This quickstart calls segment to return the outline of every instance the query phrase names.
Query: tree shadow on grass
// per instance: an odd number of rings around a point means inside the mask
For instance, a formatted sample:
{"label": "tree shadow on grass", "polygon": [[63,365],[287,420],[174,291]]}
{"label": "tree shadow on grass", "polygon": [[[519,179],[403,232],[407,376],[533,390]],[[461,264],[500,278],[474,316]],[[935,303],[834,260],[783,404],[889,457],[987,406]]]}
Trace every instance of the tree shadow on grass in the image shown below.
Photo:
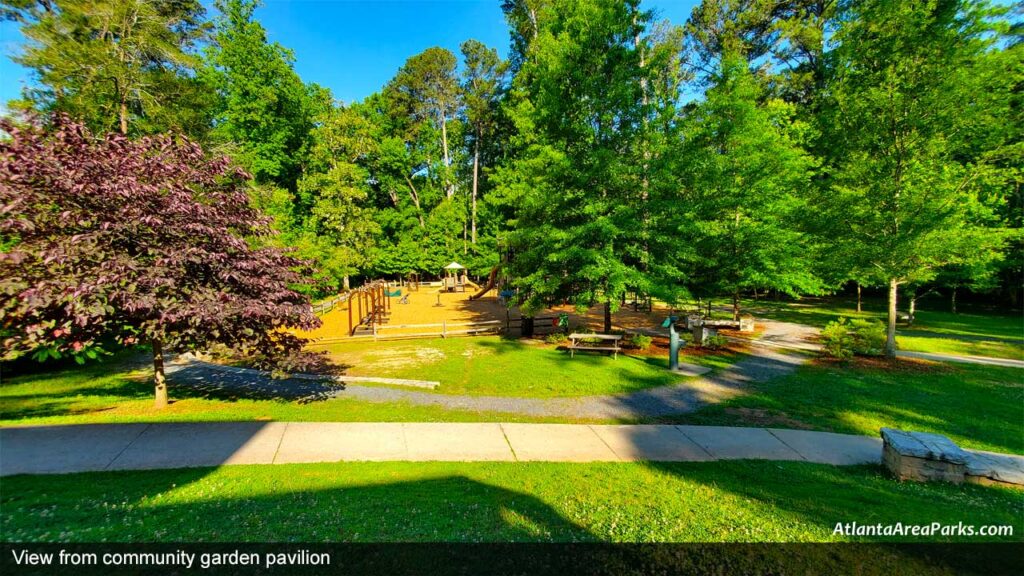
{"label": "tree shadow on grass", "polygon": [[[330,465],[304,465],[294,470],[301,480],[280,481],[253,468],[227,468],[221,475],[216,468],[201,468],[47,476],[45,484],[30,476],[4,478],[6,493],[20,495],[7,501],[3,511],[11,540],[32,540],[64,532],[70,540],[91,541],[289,542],[513,542],[540,541],[576,542],[595,541],[594,535],[533,495],[492,485],[455,473],[421,480],[393,481],[382,478],[368,485],[338,479]],[[37,519],[33,512],[41,506],[57,508],[51,517]],[[62,495],[62,485],[72,494],[80,493],[83,480],[88,484],[87,496],[72,498]],[[234,490],[231,496],[218,493],[229,484]],[[238,490],[253,492],[245,497],[236,496]]]}
{"label": "tree shadow on grass", "polygon": [[[713,468],[694,463],[648,462],[646,466],[672,477],[685,478],[750,502],[758,502],[770,506],[779,517],[822,528],[833,533],[837,524],[881,525],[930,525],[935,522],[955,527],[960,523],[977,526],[993,524],[1014,525],[1014,535],[1024,528],[1024,499],[1018,491],[969,485],[901,483],[888,477],[880,465],[834,466],[796,462],[764,462],[738,460],[717,463]],[[849,573],[850,567],[858,566],[858,573],[924,574],[970,573],[989,574],[1013,573],[1018,567],[1014,549],[988,549],[976,545],[994,539],[948,536],[897,536],[851,539],[864,542],[919,543],[923,546],[889,547],[835,546],[822,549],[794,547],[782,549],[787,553],[796,554],[795,560],[807,561],[834,568],[817,573]],[[953,547],[936,543],[952,541],[971,542],[973,547]],[[1019,542],[1019,538],[1003,537],[1002,542]]]}
{"label": "tree shadow on grass", "polygon": [[267,374],[256,370],[225,368],[198,363],[167,367],[168,380],[172,393],[179,398],[212,398],[223,401],[252,400],[272,400],[308,403],[329,400],[344,388],[344,384],[330,378],[301,377],[274,378]]}

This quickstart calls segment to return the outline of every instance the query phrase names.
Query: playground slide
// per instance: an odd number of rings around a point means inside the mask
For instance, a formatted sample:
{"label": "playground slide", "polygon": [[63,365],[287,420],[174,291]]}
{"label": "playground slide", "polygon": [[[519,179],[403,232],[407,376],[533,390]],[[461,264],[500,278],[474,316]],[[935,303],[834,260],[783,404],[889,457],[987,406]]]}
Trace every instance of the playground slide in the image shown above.
{"label": "playground slide", "polygon": [[487,283],[480,290],[480,291],[474,294],[469,297],[470,300],[474,300],[478,299],[494,288],[497,277],[498,269],[497,266],[491,269]]}

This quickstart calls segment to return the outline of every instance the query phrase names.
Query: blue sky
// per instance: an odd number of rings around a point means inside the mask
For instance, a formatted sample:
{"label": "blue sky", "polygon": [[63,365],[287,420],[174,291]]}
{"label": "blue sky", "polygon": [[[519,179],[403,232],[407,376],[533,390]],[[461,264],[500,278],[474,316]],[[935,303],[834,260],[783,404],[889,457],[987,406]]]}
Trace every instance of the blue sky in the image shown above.
{"label": "blue sky", "polygon": [[[499,0],[266,0],[256,14],[273,40],[294,51],[296,70],[305,82],[315,82],[330,88],[336,97],[348,102],[363,98],[380,89],[395,73],[408,57],[436,45],[458,52],[459,43],[472,37],[507,53],[509,39]],[[10,60],[23,41],[15,23],[0,21],[0,103],[18,96],[22,87],[31,80],[28,72]],[[697,0],[642,0],[643,6],[678,24],[684,23]]]}

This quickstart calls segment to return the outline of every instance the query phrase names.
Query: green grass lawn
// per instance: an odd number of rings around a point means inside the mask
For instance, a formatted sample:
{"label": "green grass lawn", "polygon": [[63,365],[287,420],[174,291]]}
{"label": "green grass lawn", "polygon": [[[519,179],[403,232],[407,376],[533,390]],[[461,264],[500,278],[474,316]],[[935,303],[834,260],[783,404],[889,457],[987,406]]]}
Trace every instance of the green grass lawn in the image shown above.
{"label": "green grass lawn", "polygon": [[[971,312],[955,314],[943,311],[917,310],[913,327],[898,325],[897,342],[900,350],[1024,359],[1024,320],[1019,313],[998,314]],[[842,316],[876,318],[885,322],[886,302],[876,299],[865,299],[862,313],[856,313],[855,301],[838,298],[806,298],[798,302],[777,302],[769,300],[745,300],[742,304],[745,310],[758,316],[820,327]]]}
{"label": "green grass lawn", "polygon": [[1024,369],[900,361],[894,367],[879,361],[847,364],[824,362],[803,366],[795,374],[751,385],[750,393],[670,420],[696,424],[734,425],[758,424],[788,428],[803,428],[877,436],[880,426],[941,433],[964,447],[1024,454]]}
{"label": "green grass lawn", "polygon": [[[749,384],[748,393],[694,412],[657,420],[683,423],[816,429],[876,436],[882,426],[937,432],[948,436],[966,447],[1024,454],[1024,370],[974,365],[935,364],[901,361],[893,367],[880,362],[856,362],[848,364],[821,362],[801,367],[794,373],[768,382]],[[181,386],[171,386],[172,406],[162,410],[153,409],[149,370],[136,368],[128,358],[121,357],[104,364],[4,379],[0,389],[0,425],[27,425],[116,422],[279,420],[284,421],[432,421],[578,422],[587,420],[528,417],[514,414],[465,411],[401,403],[376,403],[344,398],[311,403],[205,396]]]}
{"label": "green grass lawn", "polygon": [[542,418],[513,418],[506,414],[455,410],[401,403],[375,403],[345,398],[309,403],[282,400],[237,398],[201,394],[186,387],[170,384],[171,406],[158,410],[153,407],[152,371],[148,366],[138,367],[137,358],[123,355],[103,363],[29,375],[5,377],[0,389],[0,425],[30,425],[88,423],[275,420],[280,421],[421,421],[425,422],[536,421],[554,421]]}
{"label": "green grass lawn", "polygon": [[[557,397],[625,393],[676,383],[682,378],[667,371],[667,354],[652,357],[620,354],[617,359],[603,353],[578,353],[572,358],[567,351],[535,341],[489,337],[337,343],[325,348],[333,362],[346,367],[346,373],[352,375],[439,381],[436,393],[531,397]],[[734,361],[739,356],[727,353],[689,357],[684,352],[681,361],[700,363],[721,368]]]}
{"label": "green grass lawn", "polygon": [[[1014,526],[1017,540],[1024,529],[1024,494],[1008,489],[895,482],[874,467],[837,467],[799,463],[737,461],[712,463],[643,464],[491,463],[342,463],[94,473],[56,476],[20,476],[4,478],[0,518],[5,541],[301,541],[503,541],[600,541],[633,542],[674,541],[829,541],[843,538],[832,533],[837,522],[929,524],[933,522]],[[930,536],[921,541],[950,540]]]}

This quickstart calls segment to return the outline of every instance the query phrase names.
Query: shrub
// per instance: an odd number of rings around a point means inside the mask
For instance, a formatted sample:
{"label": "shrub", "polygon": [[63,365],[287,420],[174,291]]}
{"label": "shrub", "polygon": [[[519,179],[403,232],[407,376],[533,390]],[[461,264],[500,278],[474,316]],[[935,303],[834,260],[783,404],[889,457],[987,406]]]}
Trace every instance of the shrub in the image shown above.
{"label": "shrub", "polygon": [[562,332],[556,332],[549,334],[545,337],[545,341],[549,344],[561,344],[568,340],[568,336]]}
{"label": "shrub", "polygon": [[629,334],[623,341],[623,346],[627,348],[645,350],[651,346],[653,339],[649,336],[641,334]]}
{"label": "shrub", "polygon": [[850,319],[843,317],[826,325],[822,332],[823,343],[827,354],[833,357],[846,360],[854,355],[878,356],[882,353],[886,338],[885,327],[880,321],[869,319]]}
{"label": "shrub", "polygon": [[726,336],[717,335],[711,336],[706,339],[702,347],[713,350],[717,350],[725,347],[729,344],[729,340]]}
{"label": "shrub", "polygon": [[853,338],[846,318],[840,318],[839,320],[828,323],[822,331],[822,337],[825,351],[829,356],[840,359],[847,359],[853,356]]}
{"label": "shrub", "polygon": [[878,356],[883,354],[886,338],[886,327],[881,321],[874,319],[853,319],[850,323],[851,331],[854,337],[854,353],[863,355]]}

